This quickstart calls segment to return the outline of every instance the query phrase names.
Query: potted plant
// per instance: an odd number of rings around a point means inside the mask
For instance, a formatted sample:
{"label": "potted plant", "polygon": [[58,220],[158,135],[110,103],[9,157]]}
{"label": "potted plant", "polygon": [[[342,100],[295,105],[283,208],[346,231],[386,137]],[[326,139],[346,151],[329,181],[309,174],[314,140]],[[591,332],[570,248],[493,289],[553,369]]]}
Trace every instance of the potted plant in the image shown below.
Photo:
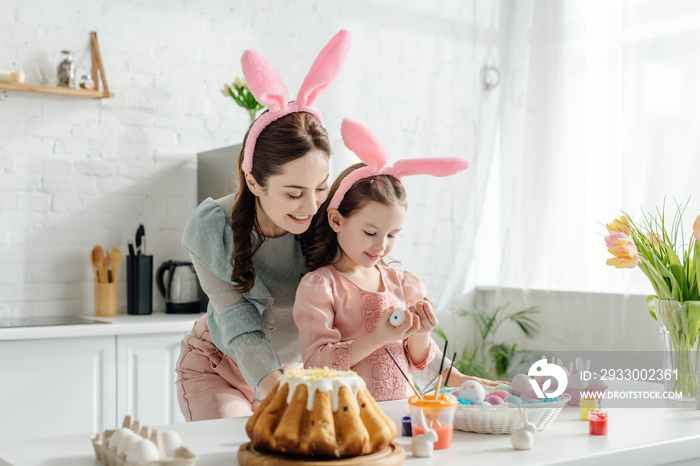
{"label": "potted plant", "polygon": [[[534,318],[538,311],[534,306],[514,312],[507,312],[508,303],[488,309],[465,309],[458,312],[458,316],[470,318],[474,325],[476,338],[465,342],[463,350],[454,363],[454,365],[461,373],[492,380],[510,380],[508,372],[511,366],[524,361],[519,360],[526,351],[517,349],[517,344],[512,342],[496,342],[495,338],[498,331],[505,322],[514,323],[526,338],[533,337],[539,330],[539,325]],[[442,338],[448,339],[443,330],[438,327],[434,332]]]}

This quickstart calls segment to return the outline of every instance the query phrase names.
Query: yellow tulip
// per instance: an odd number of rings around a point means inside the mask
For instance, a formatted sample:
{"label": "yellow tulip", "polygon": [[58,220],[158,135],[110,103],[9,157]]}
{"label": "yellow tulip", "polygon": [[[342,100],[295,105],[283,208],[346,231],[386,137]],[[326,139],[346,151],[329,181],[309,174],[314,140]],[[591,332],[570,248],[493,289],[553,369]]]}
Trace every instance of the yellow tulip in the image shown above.
{"label": "yellow tulip", "polygon": [[629,221],[624,215],[620,219],[616,219],[611,223],[606,225],[608,232],[612,233],[616,231],[621,232],[630,237],[631,232],[629,226]]}

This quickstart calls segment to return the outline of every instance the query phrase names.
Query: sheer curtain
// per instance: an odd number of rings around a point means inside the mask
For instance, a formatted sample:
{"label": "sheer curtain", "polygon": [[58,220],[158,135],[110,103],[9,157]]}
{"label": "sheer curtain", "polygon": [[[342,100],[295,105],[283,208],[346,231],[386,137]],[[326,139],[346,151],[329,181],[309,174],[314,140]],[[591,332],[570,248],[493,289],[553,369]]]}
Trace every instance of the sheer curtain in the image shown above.
{"label": "sheer curtain", "polygon": [[675,213],[676,201],[683,204],[690,198],[684,222],[686,240],[692,232],[692,222],[700,212],[700,190],[696,187],[700,166],[700,3],[693,1],[630,1],[612,0],[560,1],[534,0],[517,3],[511,16],[510,39],[504,46],[508,59],[503,61],[498,145],[494,146],[492,162],[496,172],[488,185],[486,204],[492,204],[480,225],[478,263],[480,285],[495,286],[499,295],[523,305],[537,304],[543,312],[540,318],[544,334],[589,347],[644,349],[656,349],[656,325],[644,308],[643,298],[654,291],[640,270],[617,270],[604,264],[609,255],[603,243],[604,226],[624,210],[635,218],[666,203],[667,212]]}

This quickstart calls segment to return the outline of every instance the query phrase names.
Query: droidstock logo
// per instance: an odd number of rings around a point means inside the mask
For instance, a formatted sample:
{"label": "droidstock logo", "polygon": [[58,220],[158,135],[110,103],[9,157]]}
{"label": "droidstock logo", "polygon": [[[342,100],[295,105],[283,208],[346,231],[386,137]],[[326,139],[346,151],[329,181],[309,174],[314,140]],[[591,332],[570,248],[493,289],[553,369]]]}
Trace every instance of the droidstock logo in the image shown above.
{"label": "droidstock logo", "polygon": [[[537,397],[541,399],[548,398],[555,398],[563,393],[567,386],[568,378],[564,369],[556,364],[548,363],[546,359],[541,359],[533,364],[529,369],[528,376],[537,378],[536,379],[530,378],[529,381],[531,386]],[[551,385],[552,381],[552,377],[556,380],[557,386],[553,392],[547,392]],[[545,380],[542,387],[541,388],[537,380]]]}

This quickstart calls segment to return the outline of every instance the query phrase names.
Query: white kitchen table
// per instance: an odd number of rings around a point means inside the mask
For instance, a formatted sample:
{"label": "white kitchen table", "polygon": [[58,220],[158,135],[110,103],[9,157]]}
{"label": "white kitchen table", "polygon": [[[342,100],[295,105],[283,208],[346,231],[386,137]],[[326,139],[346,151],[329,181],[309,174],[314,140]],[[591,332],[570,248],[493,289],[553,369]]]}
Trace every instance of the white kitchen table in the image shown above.
{"label": "white kitchen table", "polygon": [[[588,422],[579,420],[579,408],[565,408],[546,429],[536,434],[534,449],[527,451],[515,451],[511,446],[509,435],[478,434],[455,431],[452,445],[449,449],[435,451],[433,458],[412,458],[409,437],[398,437],[397,441],[406,451],[406,463],[417,466],[434,464],[444,466],[471,464],[476,466],[547,465],[558,464],[596,466],[613,465],[617,466],[670,464],[700,465],[700,410],[696,410],[694,404],[685,404],[683,408],[609,408],[608,436],[591,436],[588,432]],[[31,466],[69,466],[100,465],[95,459],[89,433],[15,442],[0,442],[0,465]],[[194,422],[155,427],[162,431],[171,430],[179,432],[185,446],[200,457],[198,465],[236,465],[238,448],[248,440],[244,429],[246,418]],[[408,409],[405,400],[379,403],[387,414],[398,423]]]}

